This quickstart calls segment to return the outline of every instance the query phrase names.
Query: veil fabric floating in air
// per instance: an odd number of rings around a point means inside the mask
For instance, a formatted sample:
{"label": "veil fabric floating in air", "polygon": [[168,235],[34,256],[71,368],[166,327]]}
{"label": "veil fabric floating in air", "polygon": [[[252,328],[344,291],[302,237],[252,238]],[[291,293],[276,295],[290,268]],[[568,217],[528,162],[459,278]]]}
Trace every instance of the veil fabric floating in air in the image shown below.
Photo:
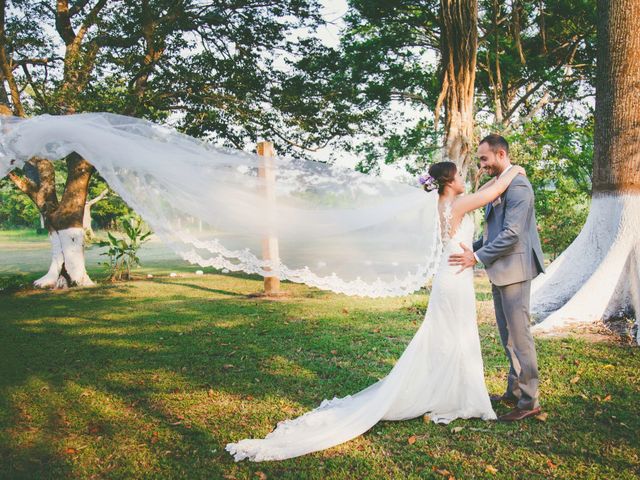
{"label": "veil fabric floating in air", "polygon": [[[149,121],[106,113],[87,113],[61,116],[44,115],[27,119],[0,116],[0,178],[35,155],[56,161],[75,151],[91,163],[112,188],[145,220],[159,237],[184,259],[200,266],[280,278],[350,295],[377,297],[405,295],[421,288],[432,275],[439,261],[441,246],[436,192],[425,193],[422,189],[318,162],[280,157],[274,160],[275,183],[267,185],[259,173],[265,158],[241,151],[219,148]],[[262,260],[264,238],[277,238],[280,259]]]}

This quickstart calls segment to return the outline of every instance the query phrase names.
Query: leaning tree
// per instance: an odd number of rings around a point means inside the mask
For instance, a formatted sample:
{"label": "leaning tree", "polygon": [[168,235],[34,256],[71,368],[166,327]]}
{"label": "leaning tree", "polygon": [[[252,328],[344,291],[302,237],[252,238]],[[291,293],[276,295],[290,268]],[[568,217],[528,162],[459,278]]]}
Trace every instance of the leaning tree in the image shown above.
{"label": "leaning tree", "polygon": [[534,281],[532,293],[532,312],[546,318],[534,328],[544,330],[576,322],[586,322],[635,314],[637,325],[640,312],[640,149],[640,59],[637,53],[640,49],[640,0],[598,0],[598,38],[592,204],[585,226],[574,242],[548,269],[547,273]]}
{"label": "leaning tree", "polygon": [[[139,55],[144,61],[129,61],[133,79],[125,90],[130,104],[144,96],[148,78],[161,58],[152,44],[155,30],[170,25],[180,29],[179,19],[184,10],[184,2],[142,0],[138,5],[124,5],[114,0],[101,0],[72,2],[68,0],[49,1],[0,0],[0,68],[2,72],[0,94],[0,101],[11,108],[13,115],[23,117],[30,113],[70,114],[101,107],[91,97],[96,85],[101,79],[101,69],[112,67],[105,58],[127,46],[143,52]],[[52,257],[49,272],[33,283],[39,287],[88,286],[93,284],[86,271],[84,253],[84,221],[89,185],[95,168],[78,154],[73,153],[64,158],[66,178],[63,193],[57,192],[55,159],[31,158],[24,166],[9,173],[8,177],[16,187],[32,200],[40,212],[51,241]],[[137,28],[124,31],[120,30],[123,15],[131,19]],[[38,25],[51,24],[51,35]]]}
{"label": "leaning tree", "polygon": [[[67,0],[59,0],[54,7],[42,2],[31,2],[16,1],[8,6],[6,0],[0,0],[0,67],[2,71],[2,97],[6,97],[5,83],[8,87],[11,109],[16,116],[25,116],[27,109],[23,100],[24,87],[29,86],[34,98],[57,113],[72,113],[76,111],[82,93],[89,82],[94,70],[96,56],[101,46],[95,34],[108,1],[100,0],[90,5],[85,1],[71,6]],[[52,260],[48,274],[35,281],[35,286],[46,287],[73,285],[87,286],[93,284],[85,270],[83,217],[89,184],[94,168],[78,154],[71,154],[66,158],[67,176],[64,192],[60,198],[56,189],[54,164],[50,160],[42,158],[31,158],[20,171],[16,170],[9,173],[10,180],[35,203],[49,232],[52,248]],[[54,12],[56,31],[63,43],[63,59],[47,51],[48,43],[39,30],[32,28],[36,21],[48,14],[47,6]],[[61,77],[56,80],[55,95],[45,100],[45,84],[34,77],[33,70],[39,66],[44,67],[44,76],[49,76],[49,68],[60,59],[62,63]],[[20,88],[15,71],[20,71],[25,85]],[[10,12],[14,14],[9,21],[6,14]]]}

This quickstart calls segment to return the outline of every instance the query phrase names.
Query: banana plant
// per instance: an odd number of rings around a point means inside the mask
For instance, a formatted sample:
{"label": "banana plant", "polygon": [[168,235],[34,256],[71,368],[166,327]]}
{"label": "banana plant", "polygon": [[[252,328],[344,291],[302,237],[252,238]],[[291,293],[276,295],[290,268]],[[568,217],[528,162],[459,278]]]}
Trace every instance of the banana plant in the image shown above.
{"label": "banana plant", "polygon": [[131,216],[123,217],[120,223],[124,234],[123,238],[118,238],[111,232],[107,232],[107,240],[99,241],[97,245],[108,249],[100,255],[108,256],[108,262],[103,262],[109,273],[109,281],[127,280],[131,279],[131,270],[140,265],[140,260],[138,256],[138,252],[141,246],[147,241],[152,232],[145,228],[143,222],[139,219]]}

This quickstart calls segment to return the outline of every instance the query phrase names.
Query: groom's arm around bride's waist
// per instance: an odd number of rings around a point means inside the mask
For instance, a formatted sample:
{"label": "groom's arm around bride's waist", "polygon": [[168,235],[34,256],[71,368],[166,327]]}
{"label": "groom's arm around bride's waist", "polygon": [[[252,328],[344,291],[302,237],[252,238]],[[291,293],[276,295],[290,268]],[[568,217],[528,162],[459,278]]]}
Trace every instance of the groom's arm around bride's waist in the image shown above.
{"label": "groom's arm around bride's waist", "polygon": [[526,226],[529,215],[533,205],[533,192],[528,182],[524,181],[514,181],[505,194],[505,207],[504,221],[501,229],[497,235],[493,238],[488,239],[486,243],[481,239],[473,243],[475,255],[486,266],[490,265],[503,256],[513,252],[513,248],[518,242],[523,230]]}
{"label": "groom's arm around bride's waist", "polygon": [[476,252],[483,246],[483,238],[481,238],[473,242],[473,251]]}

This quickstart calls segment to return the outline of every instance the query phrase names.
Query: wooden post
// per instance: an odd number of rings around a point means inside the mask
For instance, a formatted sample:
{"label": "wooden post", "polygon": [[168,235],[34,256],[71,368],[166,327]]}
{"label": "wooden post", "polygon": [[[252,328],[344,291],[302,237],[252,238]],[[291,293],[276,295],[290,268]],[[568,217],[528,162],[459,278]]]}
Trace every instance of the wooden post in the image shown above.
{"label": "wooden post", "polygon": [[[258,176],[264,179],[264,190],[266,203],[266,213],[268,217],[273,218],[275,214],[276,201],[275,188],[275,164],[274,160],[275,152],[273,144],[265,141],[257,143],[257,154],[263,158],[259,168]],[[279,262],[278,238],[272,235],[267,235],[262,241],[263,259]],[[275,296],[280,293],[280,280],[278,276],[264,277],[264,293],[268,296],[272,295]]]}

